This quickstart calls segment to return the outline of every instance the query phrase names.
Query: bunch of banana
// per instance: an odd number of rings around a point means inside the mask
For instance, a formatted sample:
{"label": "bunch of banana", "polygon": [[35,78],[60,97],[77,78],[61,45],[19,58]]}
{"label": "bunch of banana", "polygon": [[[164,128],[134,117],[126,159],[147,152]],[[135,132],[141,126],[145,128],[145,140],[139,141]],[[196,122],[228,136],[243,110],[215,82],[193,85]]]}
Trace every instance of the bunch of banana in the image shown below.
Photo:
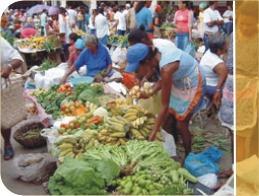
{"label": "bunch of banana", "polygon": [[138,118],[132,122],[132,124],[133,128],[134,128],[138,129],[139,127],[143,126],[146,120],[148,119],[147,116],[143,116],[143,117]]}
{"label": "bunch of banana", "polygon": [[115,132],[111,132],[111,130],[103,129],[98,133],[97,137],[98,141],[103,144],[118,145],[122,145],[126,143],[127,141],[125,132],[120,131],[119,133],[119,131]]}
{"label": "bunch of banana", "polygon": [[103,144],[107,144],[118,145],[125,144],[127,140],[127,133],[129,132],[130,128],[130,124],[127,120],[120,116],[112,116],[114,117],[109,117],[106,119],[105,120],[105,124],[106,128],[102,129],[98,134],[97,138],[99,142]]}
{"label": "bunch of banana", "polygon": [[128,120],[120,116],[114,116],[106,118],[105,123],[106,126],[108,130],[111,130],[109,131],[114,133],[118,132],[121,132],[125,134],[126,136],[126,134],[129,130],[130,128],[130,124]]}
{"label": "bunch of banana", "polygon": [[98,131],[90,129],[86,129],[84,132],[84,134],[83,132],[81,136],[84,140],[85,144],[85,146],[84,150],[86,151],[91,148],[99,145],[100,144],[97,139],[98,133]]}
{"label": "bunch of banana", "polygon": [[126,114],[123,117],[130,122],[134,121],[135,120],[140,117],[148,115],[151,115],[148,112],[139,106],[135,105],[131,105],[128,109]]}
{"label": "bunch of banana", "polygon": [[88,108],[90,112],[94,112],[97,108],[97,107],[98,106],[93,103],[87,101],[85,104],[86,107]]}
{"label": "bunch of banana", "polygon": [[59,161],[62,162],[63,162],[64,157],[66,157],[79,158],[85,151],[94,146],[95,146],[99,145],[98,141],[94,140],[94,137],[90,138],[89,136],[88,141],[84,135],[82,136],[75,136],[67,137],[62,139],[58,142],[56,144],[57,149],[58,147],[59,152],[58,157],[59,155]]}

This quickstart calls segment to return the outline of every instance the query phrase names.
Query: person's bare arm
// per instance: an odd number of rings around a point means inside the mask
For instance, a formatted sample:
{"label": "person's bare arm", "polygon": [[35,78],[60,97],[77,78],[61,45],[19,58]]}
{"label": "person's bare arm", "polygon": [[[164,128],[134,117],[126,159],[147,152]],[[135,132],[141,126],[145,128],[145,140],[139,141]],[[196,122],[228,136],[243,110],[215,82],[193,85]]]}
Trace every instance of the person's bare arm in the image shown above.
{"label": "person's bare arm", "polygon": [[153,130],[149,137],[149,140],[153,141],[156,137],[156,133],[161,130],[160,129],[160,128],[163,123],[169,108],[170,95],[172,83],[172,74],[177,70],[179,66],[179,62],[173,62],[175,63],[171,63],[164,67],[161,71],[161,78],[162,102],[162,106],[159,113],[158,117],[157,117],[155,125]]}
{"label": "person's bare arm", "polygon": [[13,70],[18,68],[22,66],[23,62],[22,60],[18,59],[13,59],[9,64],[5,65],[1,68],[1,77],[6,78],[8,78],[10,74],[12,71]]}
{"label": "person's bare arm", "polygon": [[70,67],[68,71],[67,71],[63,77],[60,82],[62,84],[66,82],[68,77],[73,73],[76,69],[75,65],[74,65]]}
{"label": "person's bare arm", "polygon": [[217,108],[218,107],[219,107],[222,95],[222,90],[224,86],[228,73],[228,70],[225,64],[223,63],[221,63],[217,65],[213,70],[218,76],[218,81],[216,89],[217,89],[213,97],[213,102]]}

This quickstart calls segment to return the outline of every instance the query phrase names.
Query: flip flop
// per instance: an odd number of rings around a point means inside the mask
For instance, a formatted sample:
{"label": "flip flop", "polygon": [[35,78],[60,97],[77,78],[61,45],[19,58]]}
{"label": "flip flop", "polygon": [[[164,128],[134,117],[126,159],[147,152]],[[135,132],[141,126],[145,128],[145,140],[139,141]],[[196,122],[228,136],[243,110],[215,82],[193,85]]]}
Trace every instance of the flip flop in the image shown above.
{"label": "flip flop", "polygon": [[8,160],[12,159],[14,155],[14,151],[12,147],[13,146],[7,146],[5,147],[4,148],[4,160]]}

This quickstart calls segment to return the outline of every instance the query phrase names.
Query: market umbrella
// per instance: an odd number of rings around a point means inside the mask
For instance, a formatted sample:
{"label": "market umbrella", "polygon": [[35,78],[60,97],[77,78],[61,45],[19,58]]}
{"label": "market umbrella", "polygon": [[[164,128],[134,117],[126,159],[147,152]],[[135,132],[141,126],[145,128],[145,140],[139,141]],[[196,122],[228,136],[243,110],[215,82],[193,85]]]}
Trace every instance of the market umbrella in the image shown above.
{"label": "market umbrella", "polygon": [[27,12],[28,15],[32,16],[33,14],[37,14],[41,12],[45,9],[48,10],[49,8],[49,6],[43,4],[40,4],[36,5],[30,8]]}
{"label": "market umbrella", "polygon": [[59,11],[59,8],[55,6],[51,6],[50,8],[49,6],[48,12],[49,16],[58,15]]}

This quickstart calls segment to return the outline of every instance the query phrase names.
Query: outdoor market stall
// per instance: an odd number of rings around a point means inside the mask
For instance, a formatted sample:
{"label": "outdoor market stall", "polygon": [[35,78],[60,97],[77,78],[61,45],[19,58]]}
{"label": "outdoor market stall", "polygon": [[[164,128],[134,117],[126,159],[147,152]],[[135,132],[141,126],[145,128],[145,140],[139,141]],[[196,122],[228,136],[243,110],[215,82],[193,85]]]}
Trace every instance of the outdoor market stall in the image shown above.
{"label": "outdoor market stall", "polygon": [[[65,84],[60,84],[63,77],[69,68],[69,63],[61,63],[60,54],[62,47],[60,41],[57,36],[35,37],[15,40],[14,45],[24,57],[29,69],[22,77],[26,79],[23,91],[27,113],[29,120],[22,121],[15,129],[13,138],[26,149],[30,150],[40,147],[46,147],[42,153],[21,154],[14,159],[14,166],[17,171],[17,178],[26,182],[41,183],[45,182],[46,193],[53,195],[93,195],[104,194],[127,195],[184,195],[213,194],[221,182],[217,175],[223,170],[221,160],[226,155],[231,155],[229,138],[224,135],[222,130],[217,130],[219,126],[213,127],[213,131],[197,127],[194,119],[192,133],[193,137],[192,152],[184,158],[182,140],[175,142],[175,138],[162,129],[157,135],[155,141],[148,141],[161,107],[161,95],[157,94],[147,99],[140,99],[141,93],[149,94],[154,86],[154,82],[144,82],[140,85],[135,76],[124,72],[129,44],[127,34],[123,36],[110,34],[107,45],[112,61],[112,70],[110,75],[104,77],[101,82],[96,83],[94,77],[86,76],[87,68],[71,74]],[[173,40],[175,26],[168,22],[161,25],[161,37]],[[50,6],[37,6],[27,12],[31,14],[40,13],[45,9],[51,11]],[[82,39],[89,33],[77,28],[71,30]],[[193,40],[192,56],[195,56],[195,48]],[[55,15],[59,14],[57,7],[53,7]],[[232,177],[226,182],[232,184]],[[228,120],[223,126],[231,124]]]}

